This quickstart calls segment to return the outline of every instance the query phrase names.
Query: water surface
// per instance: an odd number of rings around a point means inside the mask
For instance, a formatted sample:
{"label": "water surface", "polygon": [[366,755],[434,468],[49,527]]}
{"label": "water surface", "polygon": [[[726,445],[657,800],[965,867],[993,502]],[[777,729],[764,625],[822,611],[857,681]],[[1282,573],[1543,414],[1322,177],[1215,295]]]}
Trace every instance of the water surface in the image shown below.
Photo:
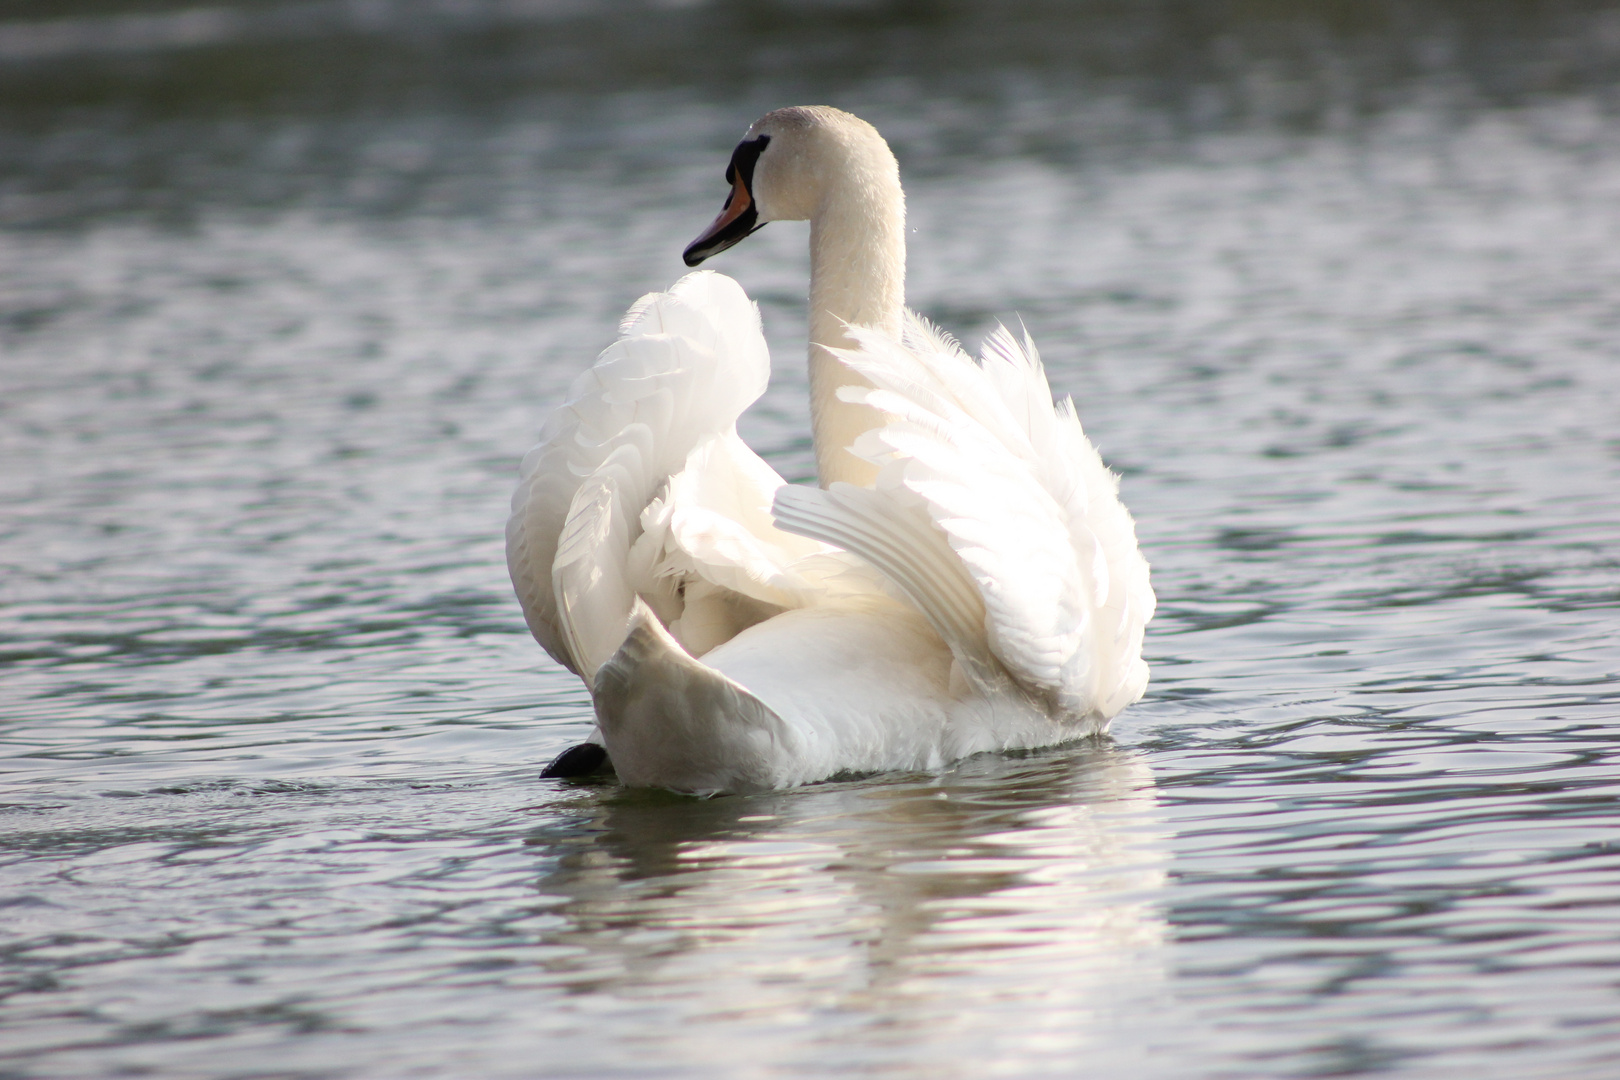
{"label": "water surface", "polygon": [[[5,785],[0,814],[0,1075],[22,1077],[774,1076],[1609,1077],[1620,1067],[1620,165],[1620,16],[1606,3],[1222,4],[229,4],[85,3],[0,6],[0,684]],[[1124,486],[1161,599],[1146,645],[1154,683],[1104,741],[765,796],[709,800],[537,780],[538,766],[590,729],[588,696],[528,638],[502,566],[501,531],[516,464],[549,409],[635,297],[680,275],[679,251],[718,207],[730,143],[765,108],[813,99],[860,111],[892,138],[912,211],[910,303],[973,343],[1000,319],[1022,319]],[[776,373],[743,433],[790,480],[810,476],[802,365],[805,229],[777,223],[715,262],[761,300]]]}

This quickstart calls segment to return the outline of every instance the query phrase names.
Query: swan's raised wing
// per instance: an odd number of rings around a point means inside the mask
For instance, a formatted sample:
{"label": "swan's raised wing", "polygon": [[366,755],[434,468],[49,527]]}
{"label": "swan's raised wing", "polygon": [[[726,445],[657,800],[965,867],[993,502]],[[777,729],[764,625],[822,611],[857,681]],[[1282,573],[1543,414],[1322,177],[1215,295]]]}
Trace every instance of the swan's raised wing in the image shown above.
{"label": "swan's raised wing", "polygon": [[984,678],[1002,669],[1061,716],[1112,715],[1142,695],[1148,672],[1140,657],[1143,629],[1155,603],[1130,517],[1117,498],[1117,484],[1081,430],[1070,401],[1054,404],[1034,347],[999,329],[986,344],[982,364],[976,364],[945,337],[914,317],[903,344],[871,330],[849,331],[862,347],[839,354],[873,386],[843,388],[839,396],[880,410],[889,422],[857,440],[853,451],[881,468],[875,488],[783,489],[775,499],[779,526],[846,548],[878,566],[934,624],[971,677]]}
{"label": "swan's raised wing", "polygon": [[757,310],[735,281],[704,270],[684,277],[670,292],[643,297],[623,319],[620,338],[572,386],[566,401],[542,427],[541,442],[525,456],[506,531],[509,572],[532,633],[554,658],[589,681],[622,639],[637,584],[628,566],[629,551],[640,536],[643,511],[701,443],[734,430],[736,419],[766,388],[770,364]]}
{"label": "swan's raised wing", "polygon": [[641,514],[642,532],[631,555],[632,574],[643,592],[654,592],[657,579],[695,576],[715,586],[779,608],[799,606],[814,586],[793,568],[800,559],[827,551],[823,544],[777,529],[771,511],[773,496],[785,481],[738,437],[732,429],[704,440],[692,450],[684,466]]}

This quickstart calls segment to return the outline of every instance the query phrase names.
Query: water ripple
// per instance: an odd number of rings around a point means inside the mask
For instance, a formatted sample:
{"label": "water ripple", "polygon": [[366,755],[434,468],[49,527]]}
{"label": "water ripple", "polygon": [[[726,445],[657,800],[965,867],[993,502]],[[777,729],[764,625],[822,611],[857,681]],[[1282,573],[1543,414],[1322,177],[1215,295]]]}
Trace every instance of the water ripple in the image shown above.
{"label": "water ripple", "polygon": [[[1332,5],[864,5],[234,4],[201,12],[69,4],[51,17],[0,21],[0,456],[0,771],[0,1072],[20,1076],[709,1076],[1598,1077],[1613,1071],[1620,661],[1620,384],[1613,376],[1620,230],[1609,5],[1424,2],[1347,13]],[[531,642],[505,581],[500,535],[516,459],[630,300],[680,274],[679,250],[711,212],[726,148],[758,111],[803,97],[855,106],[892,137],[908,179],[911,303],[971,342],[998,319],[1025,320],[1124,486],[1162,602],[1146,643],[1154,683],[1105,740],[762,796],[705,800],[537,778],[538,765],[589,731],[589,695]],[[761,304],[777,370],[742,433],[791,479],[811,475],[803,367],[804,229],[778,222],[724,258]],[[715,66],[700,85],[677,55]]]}

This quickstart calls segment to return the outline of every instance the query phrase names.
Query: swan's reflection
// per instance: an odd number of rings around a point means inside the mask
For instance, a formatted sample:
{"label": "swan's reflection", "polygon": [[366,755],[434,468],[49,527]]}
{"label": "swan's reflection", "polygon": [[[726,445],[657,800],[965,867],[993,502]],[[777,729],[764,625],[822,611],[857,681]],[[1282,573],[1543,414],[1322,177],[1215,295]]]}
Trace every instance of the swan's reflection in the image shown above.
{"label": "swan's reflection", "polygon": [[1095,742],[1017,759],[991,756],[970,760],[946,775],[836,783],[770,795],[699,800],[610,787],[580,794],[573,828],[535,834],[530,840],[558,858],[540,888],[558,901],[547,972],[589,1015],[634,1010],[641,1030],[671,1062],[715,1063],[715,1054],[758,1065],[864,1063],[892,1054],[950,1076],[986,1056],[1057,1063],[1091,1049],[1104,1031],[1117,1048],[1120,1022],[1138,1015],[1158,989],[1163,924],[1155,899],[1164,877],[1151,775],[1137,754]]}

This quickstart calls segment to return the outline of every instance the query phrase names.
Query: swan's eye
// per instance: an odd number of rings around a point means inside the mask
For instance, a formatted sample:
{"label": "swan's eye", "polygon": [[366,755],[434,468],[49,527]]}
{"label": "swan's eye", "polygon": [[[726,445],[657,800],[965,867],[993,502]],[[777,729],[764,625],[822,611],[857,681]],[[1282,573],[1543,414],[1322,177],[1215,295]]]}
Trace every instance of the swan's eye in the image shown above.
{"label": "swan's eye", "polygon": [[746,140],[738,144],[728,165],[725,176],[726,182],[736,184],[738,175],[742,176],[743,185],[751,189],[754,169],[759,157],[770,141],[770,136],[762,135],[752,140]]}

